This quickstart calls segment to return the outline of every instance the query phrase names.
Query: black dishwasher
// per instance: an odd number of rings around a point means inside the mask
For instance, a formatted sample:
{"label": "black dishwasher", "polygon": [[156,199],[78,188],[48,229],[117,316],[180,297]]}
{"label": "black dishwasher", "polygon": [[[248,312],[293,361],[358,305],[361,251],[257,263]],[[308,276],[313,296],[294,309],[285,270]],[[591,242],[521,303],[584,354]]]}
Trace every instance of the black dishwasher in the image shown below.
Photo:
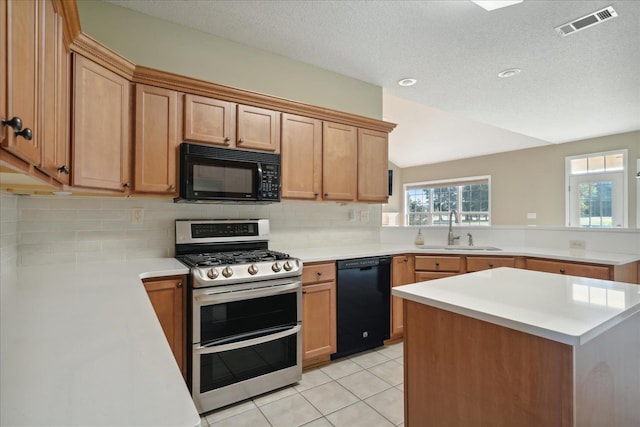
{"label": "black dishwasher", "polygon": [[337,352],[330,357],[334,359],[383,345],[383,341],[389,338],[390,330],[390,279],[391,257],[373,257],[337,261]]}

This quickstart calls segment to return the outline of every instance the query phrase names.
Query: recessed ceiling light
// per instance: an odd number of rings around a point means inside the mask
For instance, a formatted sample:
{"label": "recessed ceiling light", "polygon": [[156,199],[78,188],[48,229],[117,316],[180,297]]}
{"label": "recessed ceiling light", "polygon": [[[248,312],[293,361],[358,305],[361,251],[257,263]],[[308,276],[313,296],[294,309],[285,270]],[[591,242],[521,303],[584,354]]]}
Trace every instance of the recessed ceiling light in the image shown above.
{"label": "recessed ceiling light", "polygon": [[523,0],[496,0],[492,1],[476,0],[470,0],[474,3],[488,11],[490,11],[509,6],[523,2]]}
{"label": "recessed ceiling light", "polygon": [[517,68],[511,68],[501,71],[502,72],[498,73],[498,77],[503,78],[508,78],[516,75],[520,73],[521,71],[521,69]]}
{"label": "recessed ceiling light", "polygon": [[405,78],[400,80],[399,79],[398,84],[401,86],[412,86],[416,84],[417,82],[417,80],[413,78]]}

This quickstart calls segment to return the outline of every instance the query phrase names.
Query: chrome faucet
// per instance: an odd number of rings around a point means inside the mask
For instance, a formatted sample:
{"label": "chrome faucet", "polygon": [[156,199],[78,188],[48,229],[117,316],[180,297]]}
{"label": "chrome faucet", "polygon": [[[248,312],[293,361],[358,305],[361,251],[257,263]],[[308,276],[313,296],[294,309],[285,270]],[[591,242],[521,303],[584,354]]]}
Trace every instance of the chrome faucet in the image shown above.
{"label": "chrome faucet", "polygon": [[449,222],[448,239],[448,243],[446,243],[450,246],[453,245],[455,240],[460,239],[460,236],[455,236],[453,235],[452,224],[452,218],[456,217],[455,218],[455,221],[457,224],[458,220],[457,215],[458,215],[456,210],[451,210],[449,216]]}

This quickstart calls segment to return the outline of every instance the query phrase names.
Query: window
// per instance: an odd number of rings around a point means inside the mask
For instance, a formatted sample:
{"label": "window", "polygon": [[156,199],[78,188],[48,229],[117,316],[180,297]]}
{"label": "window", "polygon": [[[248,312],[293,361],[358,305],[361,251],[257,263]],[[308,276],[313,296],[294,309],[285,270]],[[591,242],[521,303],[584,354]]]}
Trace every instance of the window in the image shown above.
{"label": "window", "polygon": [[595,153],[577,156],[566,157],[566,224],[570,227],[600,228],[627,227],[627,177],[625,172],[627,168],[627,149],[600,153]]}
{"label": "window", "polygon": [[490,176],[473,177],[450,180],[405,184],[405,199],[406,225],[447,225],[449,220],[449,213],[453,210],[457,211],[460,224],[467,225],[490,225]]}

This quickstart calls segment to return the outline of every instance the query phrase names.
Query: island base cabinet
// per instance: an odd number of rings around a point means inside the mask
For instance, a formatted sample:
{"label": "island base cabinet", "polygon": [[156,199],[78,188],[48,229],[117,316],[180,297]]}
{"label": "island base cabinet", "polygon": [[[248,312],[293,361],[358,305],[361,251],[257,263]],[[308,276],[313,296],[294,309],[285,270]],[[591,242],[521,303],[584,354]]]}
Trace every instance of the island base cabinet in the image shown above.
{"label": "island base cabinet", "polygon": [[569,345],[404,299],[404,358],[405,426],[412,427],[445,426],[539,427],[554,426],[605,427],[640,425],[640,368],[640,311],[583,344]]}
{"label": "island base cabinet", "polygon": [[570,346],[414,302],[404,300],[405,427],[446,426],[450,427],[487,426],[499,427],[558,426],[573,426],[572,399],[572,350]]}

